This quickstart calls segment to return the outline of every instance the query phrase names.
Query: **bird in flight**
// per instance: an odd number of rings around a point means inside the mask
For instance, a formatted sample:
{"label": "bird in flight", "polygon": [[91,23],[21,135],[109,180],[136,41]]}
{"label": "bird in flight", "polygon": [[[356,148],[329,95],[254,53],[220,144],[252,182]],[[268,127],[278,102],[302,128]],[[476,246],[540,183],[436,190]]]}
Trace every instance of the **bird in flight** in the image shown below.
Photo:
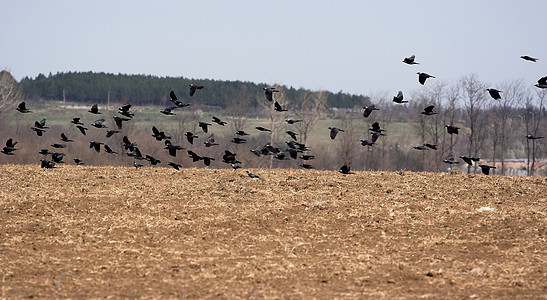
{"label": "bird in flight", "polygon": [[105,120],[106,119],[100,119],[95,121],[90,125],[97,128],[107,128],[107,126],[103,124]]}
{"label": "bird in flight", "polygon": [[215,143],[214,133],[212,133],[207,139],[204,143],[206,147],[212,147],[210,146],[220,145],[217,143]]}
{"label": "bird in flight", "polygon": [[74,141],[70,139],[63,133],[61,133],[61,140],[64,142],[72,142]]}
{"label": "bird in flight", "polygon": [[76,117],[72,119],[71,123],[73,124],[80,125],[84,125],[84,124],[80,122],[80,119],[82,118]]}
{"label": "bird in flight", "polygon": [[168,165],[179,171],[181,170],[179,169],[183,166],[181,165],[173,162],[169,162]]}
{"label": "bird in flight", "polygon": [[243,136],[249,135],[249,134],[242,130],[238,130],[237,132],[236,130],[236,135]]}
{"label": "bird in flight", "polygon": [[284,120],[289,124],[294,124],[298,122],[302,122],[302,120],[298,119],[300,120],[289,119]]}
{"label": "bird in flight", "polygon": [[83,135],[86,135],[86,130],[87,130],[89,129],[81,125],[77,125],[76,127],[78,128]]}
{"label": "bird in flight", "polygon": [[402,104],[403,103],[407,103],[410,101],[406,100],[402,100],[404,99],[403,92],[401,91],[399,91],[397,95],[393,97],[393,102]]}
{"label": "bird in flight", "polygon": [[109,138],[115,134],[121,132],[118,130],[107,130],[106,135],[107,138]]}
{"label": "bird in flight", "polygon": [[271,132],[271,130],[260,126],[258,126],[254,128],[260,131],[267,132]]}
{"label": "bird in flight", "polygon": [[165,147],[164,149],[168,149],[169,154],[174,157],[176,157],[176,151],[178,150],[182,150],[185,149],[180,146],[181,145],[176,145],[172,144],[170,140],[168,139],[167,139],[164,141]]}
{"label": "bird in flight", "polygon": [[202,130],[206,133],[208,133],[208,126],[212,125],[210,123],[202,122],[200,121],[198,124],[199,127],[203,129]]}
{"label": "bird in flight", "polygon": [[77,158],[75,158],[73,159],[76,165],[84,165],[84,163],[81,159]]}
{"label": "bird in flight", "polygon": [[498,90],[494,88],[488,88],[487,90],[492,98],[495,100],[499,100],[501,99],[501,95],[499,94],[503,91]]}
{"label": "bird in flight", "polygon": [[526,138],[530,140],[533,140],[545,138],[542,136],[537,136],[528,134],[527,136],[526,134]]}
{"label": "bird in flight", "polygon": [[328,128],[330,131],[330,138],[334,140],[336,137],[339,131],[340,132],[344,132],[344,130],[334,127],[328,127]]}
{"label": "bird in flight", "polygon": [[415,55],[412,55],[409,57],[404,58],[403,62],[410,65],[419,64],[418,62],[415,62]]}
{"label": "bird in flight", "polygon": [[100,145],[103,144],[102,142],[90,141],[90,145],[89,146],[90,148],[94,148],[94,149],[98,154],[100,151]]}
{"label": "bird in flight", "polygon": [[527,55],[522,55],[524,56],[519,57],[525,60],[533,62],[537,62],[538,58],[531,57]]}
{"label": "bird in flight", "polygon": [[107,153],[112,154],[116,154],[118,153],[114,151],[106,144],[104,144],[104,151]]}
{"label": "bird in flight", "polygon": [[128,121],[131,119],[126,118],[122,118],[117,116],[114,116],[113,118],[118,129],[122,129],[122,124],[124,121]]}
{"label": "bird in flight", "polygon": [[374,122],[371,126],[372,127],[368,130],[376,133],[380,133],[380,134],[384,131],[386,130],[380,128],[380,126],[378,122]]}
{"label": "bird in flight", "polygon": [[224,121],[223,121],[217,117],[213,116],[212,117],[212,122],[216,123],[222,126],[226,126],[224,125],[228,123]]}
{"label": "bird in flight", "polygon": [[275,100],[274,106],[274,110],[280,112],[287,111],[287,109],[282,108],[282,106],[276,101]]}
{"label": "bird in flight", "polygon": [[199,138],[196,134],[195,136],[192,132],[186,132],[184,135],[186,136],[187,140],[190,144],[193,144],[194,139]]}
{"label": "bird in flight", "polygon": [[130,107],[133,106],[129,103],[127,103],[118,108],[118,113],[129,118],[131,118],[135,115],[134,114],[131,110],[130,112]]}
{"label": "bird in flight", "polygon": [[184,103],[177,98],[173,90],[172,92],[171,90],[170,95],[170,101],[176,105],[177,107],[182,108],[186,107],[191,105],[188,103]]}
{"label": "bird in flight", "polygon": [[290,137],[296,141],[297,140],[297,136],[298,134],[292,131],[289,130],[285,132],[290,136]]}
{"label": "bird in flight", "polygon": [[427,79],[430,78],[435,78],[435,76],[430,75],[426,73],[418,72],[417,74],[419,75],[418,78],[419,83],[423,85],[424,85]]}
{"label": "bird in flight", "polygon": [[274,92],[278,92],[280,91],[272,87],[264,87],[263,89],[265,93],[267,100],[271,102],[272,100],[273,102],[273,94]]}
{"label": "bird in flight", "polygon": [[97,104],[93,104],[91,108],[87,111],[93,114],[100,114],[102,113],[98,111],[98,106]]}
{"label": "bird in flight", "polygon": [[200,85],[196,85],[192,83],[188,86],[190,86],[189,93],[190,96],[193,96],[195,94],[196,90],[201,89],[202,89],[205,87]]}
{"label": "bird in flight", "polygon": [[459,133],[458,129],[460,128],[452,125],[445,125],[445,126],[447,129],[447,133],[450,134],[459,134]]}
{"label": "bird in flight", "polygon": [[22,113],[29,113],[33,112],[29,110],[26,108],[26,104],[24,101],[20,103],[19,104],[16,109],[18,111]]}
{"label": "bird in flight", "polygon": [[483,174],[488,175],[489,175],[490,171],[490,169],[496,169],[496,167],[483,164],[480,164],[479,167],[481,167],[481,170]]}
{"label": "bird in flight", "polygon": [[173,113],[172,114],[172,110],[177,108],[176,106],[174,107],[167,107],[160,111],[160,113],[164,114],[165,115],[177,115]]}
{"label": "bird in flight", "polygon": [[369,146],[369,147],[374,145],[375,143],[376,142],[372,142],[368,140],[363,139],[359,140],[361,141],[361,145],[364,146]]}
{"label": "bird in flight", "polygon": [[423,112],[421,112],[421,114],[430,116],[431,115],[437,114],[437,112],[433,112],[434,107],[435,107],[434,105],[430,105],[430,106],[425,107]]}
{"label": "bird in flight", "polygon": [[344,165],[337,171],[343,174],[355,174],[349,170],[351,169],[349,168],[352,168],[348,165],[346,164]]}
{"label": "bird in flight", "polygon": [[163,131],[159,131],[154,125],[152,128],[153,135],[152,136],[158,141],[160,141],[164,139],[168,139],[172,138],[170,136],[166,136],[164,132]]}
{"label": "bird in flight", "polygon": [[364,109],[363,114],[364,118],[368,118],[373,111],[376,110],[381,110],[377,108],[376,109],[375,105],[368,105],[370,106],[365,106]]}
{"label": "bird in flight", "polygon": [[533,86],[535,86],[539,88],[545,89],[546,87],[547,89],[547,76],[541,78],[537,81],[538,83]]}

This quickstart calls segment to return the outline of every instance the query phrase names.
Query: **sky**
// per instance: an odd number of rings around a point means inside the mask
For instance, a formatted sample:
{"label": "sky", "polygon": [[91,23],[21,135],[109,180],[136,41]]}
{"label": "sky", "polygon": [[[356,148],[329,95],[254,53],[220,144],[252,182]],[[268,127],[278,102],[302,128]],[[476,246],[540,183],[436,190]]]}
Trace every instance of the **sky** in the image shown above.
{"label": "sky", "polygon": [[[425,72],[437,78],[431,79],[452,83],[465,75],[477,74],[479,79],[494,87],[505,81],[520,79],[531,86],[547,73],[547,1],[479,0],[440,1],[436,0],[351,1],[295,0],[266,1],[246,0],[219,1],[205,0],[196,1],[87,0],[0,0],[0,69],[8,69],[17,80],[42,74],[73,71],[86,71],[180,77],[199,79],[236,80],[301,87],[309,89],[365,95],[416,91],[423,87],[418,83],[416,72]],[[408,66],[401,61],[413,53],[420,65]],[[521,54],[540,58],[537,64],[521,60]]]}

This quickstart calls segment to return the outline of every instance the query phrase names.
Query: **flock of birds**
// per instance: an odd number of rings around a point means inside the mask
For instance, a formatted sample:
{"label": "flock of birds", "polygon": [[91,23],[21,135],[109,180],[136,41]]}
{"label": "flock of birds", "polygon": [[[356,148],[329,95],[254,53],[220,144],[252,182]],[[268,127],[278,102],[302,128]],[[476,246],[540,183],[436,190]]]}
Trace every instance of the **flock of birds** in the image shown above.
{"label": "flock of birds", "polygon": [[[288,129],[285,133],[293,139],[286,142],[288,148],[282,149],[266,143],[261,149],[250,149],[252,153],[258,157],[270,155],[279,160],[302,159],[301,167],[307,169],[315,168],[308,162],[314,159],[314,155],[305,153],[310,150],[306,145],[297,141],[297,133]],[[132,105],[128,103],[121,106],[118,110],[119,116],[112,117],[117,129],[108,129],[104,117],[94,121],[91,125],[96,128],[106,130],[106,137],[108,138],[120,132],[124,123],[132,120],[134,113],[131,109]],[[127,136],[123,136],[123,147],[126,151],[126,155],[135,159],[132,165],[137,169],[144,166],[136,161],[146,160],[153,166],[162,162],[150,155],[143,155],[138,147],[137,143],[131,142]],[[38,153],[45,157],[40,160],[42,168],[54,168],[58,164],[64,163],[65,154],[61,152],[52,152],[47,149],[43,149]],[[183,146],[172,144],[170,136],[152,126],[152,136],[158,141],[163,141],[165,148],[171,157],[176,157],[178,151],[184,150]],[[370,140],[366,139],[360,140],[362,146],[372,147],[380,137],[385,135],[385,130],[381,128],[379,122],[374,122],[369,129],[371,136]],[[173,105],[163,109],[159,112],[168,116],[175,115],[174,111],[191,105],[179,100],[174,91],[170,91],[170,100]],[[267,101],[272,102],[274,111],[281,112],[287,112],[273,96],[280,91],[274,87],[263,87],[264,93]],[[229,164],[233,169],[239,169],[241,162],[236,159],[237,154],[225,149],[222,162]],[[190,149],[186,152],[193,162],[203,161],[204,165],[209,166],[216,158],[199,155]],[[102,147],[107,154],[118,154],[105,143],[91,140],[88,147],[99,153]],[[40,137],[48,129],[45,118],[35,122],[31,129]],[[0,152],[6,155],[14,155],[16,142],[9,138]],[[88,129],[78,116],[69,121],[85,136]],[[61,132],[60,139],[61,143],[56,143],[49,145],[56,149],[66,148],[66,144],[74,141]],[[245,136],[250,135],[241,129],[231,141],[235,144],[246,144]],[[412,148],[420,151],[429,150],[437,150],[437,145],[425,143]],[[368,118],[373,112],[380,109],[372,104],[364,107],[363,117]],[[436,77],[423,72],[417,72],[419,84],[424,85],[427,79]],[[403,91],[399,91],[393,98],[394,103],[402,104],[410,102],[404,99]],[[500,100],[502,91],[492,88],[486,90],[494,100]],[[328,127],[330,139],[334,140],[343,129],[335,127]],[[470,157],[461,155],[461,159],[470,166],[481,160],[477,157]],[[426,116],[431,116],[438,113],[434,111],[435,105],[429,105],[420,113]],[[203,143],[207,147],[216,146],[214,133],[211,133]],[[445,125],[448,135],[459,134],[459,127],[452,125]],[[24,114],[33,112],[26,107],[26,102],[20,102],[16,110]],[[192,96],[205,86],[189,84],[189,95]],[[547,88],[547,76],[539,79],[535,87],[543,89]],[[195,139],[199,138],[196,133],[185,132],[188,143],[193,144]],[[410,65],[418,65],[414,55],[404,58],[403,63]],[[211,123],[200,121],[198,125],[204,133],[208,133]],[[483,164],[478,164],[484,174],[488,175],[494,166]],[[337,171],[343,174],[352,174],[350,165],[345,164]],[[224,127],[228,123],[213,115],[211,122]],[[94,115],[101,115],[97,104],[93,104],[88,112]],[[460,163],[450,156],[442,161],[451,165]],[[171,160],[168,165],[178,170],[183,166]],[[524,60],[535,62],[539,59],[528,56],[520,56]],[[285,119],[286,123],[292,125],[303,120]],[[527,139],[533,140],[545,138],[541,136],[526,135]],[[73,158],[75,165],[84,165],[83,161],[77,157]],[[268,129],[257,125],[256,130],[263,132],[272,132]],[[252,178],[261,178],[247,170],[248,176]],[[45,158],[50,156],[51,160]]]}

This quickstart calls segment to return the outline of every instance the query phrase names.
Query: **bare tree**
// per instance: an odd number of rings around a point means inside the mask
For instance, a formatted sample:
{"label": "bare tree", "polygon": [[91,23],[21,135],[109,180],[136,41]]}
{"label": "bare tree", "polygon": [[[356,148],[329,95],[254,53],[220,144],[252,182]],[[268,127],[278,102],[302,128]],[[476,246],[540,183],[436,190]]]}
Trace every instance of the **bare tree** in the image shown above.
{"label": "bare tree", "polygon": [[0,71],[0,112],[11,106],[22,99],[22,89],[20,84],[16,80],[10,73],[8,69],[3,69],[5,70]]}
{"label": "bare tree", "polygon": [[[545,102],[547,99],[547,90],[543,89],[539,90],[536,90],[537,104],[537,110],[534,104],[533,97],[527,97],[525,101],[526,108],[524,117],[526,129],[527,136],[530,135],[537,136],[539,132],[540,124],[542,124],[543,116],[545,112]],[[527,138],[527,172],[529,176],[533,176],[535,171],[536,151],[536,140]],[[532,162],[530,167],[530,155],[532,156],[531,159]],[[530,142],[532,143],[532,147],[530,149]]]}
{"label": "bare tree", "polygon": [[327,94],[326,92],[322,90],[311,92],[302,89],[299,93],[300,101],[298,101],[299,104],[295,111],[295,113],[298,119],[303,121],[296,123],[296,127],[299,135],[300,135],[300,142],[306,144],[310,132],[316,123],[321,117],[321,115],[324,110],[326,106]]}

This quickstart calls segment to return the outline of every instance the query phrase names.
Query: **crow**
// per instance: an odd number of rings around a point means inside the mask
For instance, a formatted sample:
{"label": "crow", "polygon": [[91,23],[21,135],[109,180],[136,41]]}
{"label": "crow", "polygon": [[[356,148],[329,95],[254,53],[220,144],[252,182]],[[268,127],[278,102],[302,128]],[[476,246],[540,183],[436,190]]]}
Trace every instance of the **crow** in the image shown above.
{"label": "crow", "polygon": [[258,129],[257,130],[265,132],[271,132],[271,130],[260,126],[258,126],[254,128]]}
{"label": "crow", "polygon": [[364,118],[365,118],[369,117],[372,112],[372,111],[377,110],[381,110],[377,108],[376,109],[375,105],[368,105],[370,106],[365,106],[364,109],[363,114]]}
{"label": "crow", "polygon": [[77,166],[78,165],[84,165],[84,163],[81,159],[77,158],[75,158],[73,159]]}
{"label": "crow", "polygon": [[461,159],[469,165],[472,166],[473,164],[473,162],[470,157],[466,156],[460,156]]}
{"label": "crow", "polygon": [[133,148],[137,146],[137,143],[131,143],[128,138],[129,137],[125,136],[122,139],[122,140],[124,144],[125,145],[123,145],[126,150]]}
{"label": "crow", "polygon": [[442,161],[445,163],[450,164],[452,165],[453,164],[459,164],[459,162],[455,161],[454,162],[454,158],[450,156],[446,158]]}
{"label": "crow", "polygon": [[298,122],[302,122],[302,120],[286,119],[285,121],[289,124],[293,124]]}
{"label": "crow", "polygon": [[134,115],[135,114],[131,111],[130,110],[131,104],[127,103],[118,108],[118,113],[129,118],[132,118]]}
{"label": "crow", "polygon": [[194,152],[190,150],[188,150],[187,153],[188,153],[190,158],[192,158],[192,161],[195,162],[196,162],[202,159],[202,157],[198,155]]}
{"label": "crow", "polygon": [[213,132],[207,139],[204,143],[206,147],[212,147],[210,146],[220,145],[217,143],[215,143],[215,140]]}
{"label": "crow", "polygon": [[38,136],[42,136],[45,131],[44,129],[37,128],[35,127],[31,127],[32,130],[36,132]]}
{"label": "crow", "polygon": [[489,93],[491,97],[495,100],[499,100],[501,99],[501,95],[499,94],[503,91],[498,90],[494,88],[490,88],[486,89]]}
{"label": "crow", "polygon": [[150,155],[145,155],[145,159],[150,162],[151,165],[156,165],[160,163],[161,163],[161,161],[157,159]]}
{"label": "crow", "polygon": [[144,158],[141,153],[139,148],[137,147],[133,147],[129,149],[131,151],[125,154],[130,157],[134,157],[134,158],[139,160],[143,160]]}
{"label": "crow", "polygon": [[52,159],[55,163],[65,163],[61,160],[63,159],[65,155],[64,153],[60,153],[54,152],[55,153],[51,153]]}
{"label": "crow", "polygon": [[238,154],[233,153],[228,150],[225,150],[225,153],[222,158],[223,158],[223,162],[233,164],[237,164],[242,162],[237,161],[236,156]]}
{"label": "crow", "polygon": [[402,104],[403,103],[407,103],[410,101],[406,100],[402,100],[404,99],[403,92],[401,91],[400,90],[396,96],[394,96],[392,101],[396,103]]}
{"label": "crow", "polygon": [[13,153],[12,152],[18,149],[7,147],[8,146],[4,147],[3,148],[0,152],[1,152],[6,155],[16,155]]}
{"label": "crow", "polygon": [[249,134],[242,130],[238,130],[237,132],[236,130],[236,135],[243,136],[249,135]]}
{"label": "crow", "polygon": [[218,118],[219,117],[212,116],[212,122],[216,123],[222,126],[226,126],[224,125],[228,123],[226,122],[225,122]]}
{"label": "crow", "polygon": [[237,137],[235,137],[230,141],[233,143],[237,144],[241,144],[246,143],[246,139]]}
{"label": "crow", "polygon": [[121,132],[118,130],[107,130],[106,135],[107,138],[109,138],[115,134]]}
{"label": "crow", "polygon": [[180,171],[180,169],[182,166],[182,165],[172,162],[170,162],[167,164],[175,169]]}
{"label": "crow", "polygon": [[361,145],[364,146],[371,146],[375,144],[375,142],[367,141],[369,140],[362,140],[364,139],[360,140],[361,141]]}
{"label": "crow", "polygon": [[76,117],[72,119],[71,123],[77,125],[84,125],[84,124],[80,122],[80,119],[82,118]]}
{"label": "crow", "polygon": [[165,147],[164,149],[168,149],[169,154],[174,157],[176,157],[176,151],[179,150],[183,150],[184,148],[179,145],[173,145],[169,139],[167,139],[164,141]]}
{"label": "crow", "polygon": [[173,113],[172,114],[172,110],[177,108],[176,106],[174,107],[167,107],[160,111],[160,113],[164,114],[165,115],[177,115]]}
{"label": "crow", "polygon": [[267,100],[271,102],[272,100],[273,102],[273,94],[274,92],[278,92],[280,91],[272,87],[264,87],[263,89],[265,93],[266,97]]}
{"label": "crow", "polygon": [[298,157],[304,160],[311,160],[315,158],[313,155],[300,155],[302,156]]}
{"label": "crow", "polygon": [[380,136],[384,136],[386,135],[380,132],[373,132],[372,134],[371,141],[372,143],[376,143],[376,142]]}
{"label": "crow", "polygon": [[340,132],[344,132],[344,130],[334,127],[328,127],[328,128],[330,131],[330,138],[334,140],[336,137],[339,131]]}
{"label": "crow", "polygon": [[302,164],[298,165],[305,169],[314,169],[314,168],[313,166],[309,164],[304,163]]}
{"label": "crow", "polygon": [[235,170],[239,169],[240,168],[242,167],[236,164],[232,163],[229,165]]}
{"label": "crow", "polygon": [[59,144],[56,143],[49,145],[54,148],[60,149],[61,148],[66,148],[66,145],[64,144]]}
{"label": "crow", "polygon": [[430,106],[425,107],[423,112],[421,112],[421,114],[429,116],[432,115],[437,114],[437,112],[433,112],[434,107],[435,107],[434,105],[430,105]]}
{"label": "crow", "polygon": [[116,154],[118,153],[114,151],[106,144],[104,144],[104,151],[107,153],[112,154]]}
{"label": "crow", "polygon": [[137,169],[138,169],[144,166],[141,164],[139,164],[134,161],[133,166]]}
{"label": "crow", "polygon": [[254,174],[251,172],[247,170],[246,173],[247,171],[248,176],[254,179],[257,178],[255,179],[260,179],[260,178],[259,176]]}
{"label": "crow", "polygon": [[208,126],[212,125],[210,123],[202,122],[200,121],[198,124],[199,127],[203,129],[202,130],[206,133],[208,132]]}
{"label": "crow", "polygon": [[250,152],[254,154],[255,156],[259,157],[263,154],[258,150],[254,149],[250,149]]}
{"label": "crow", "polygon": [[275,153],[274,158],[275,158],[279,160],[286,160],[290,159],[284,154],[286,153],[280,152],[276,154]]}
{"label": "crow", "polygon": [[41,149],[39,153],[40,154],[46,156],[51,154],[53,153],[46,149]]}
{"label": "crow", "polygon": [[203,155],[202,159],[204,163],[205,166],[210,166],[212,160],[213,162],[215,159],[210,157],[204,156]]}
{"label": "crow", "polygon": [[433,150],[437,150],[437,145],[433,144],[425,143],[422,145],[428,148]]}
{"label": "crow", "polygon": [[547,89],[547,76],[541,78],[537,81],[538,83],[533,86],[535,86],[539,88],[545,89],[546,87]]}
{"label": "crow", "polygon": [[35,121],[34,125],[35,125],[36,128],[42,129],[46,129],[50,128],[45,126],[46,124],[46,120],[44,117],[43,119],[39,121]]}
{"label": "crow", "polygon": [[352,168],[348,165],[346,164],[344,165],[337,171],[343,174],[355,174],[352,172],[350,172],[350,168]]}
{"label": "crow", "polygon": [[63,133],[61,133],[60,136],[61,136],[61,140],[64,142],[72,142],[74,141],[70,139]]}
{"label": "crow", "polygon": [[189,93],[190,96],[193,96],[195,93],[197,89],[203,89],[204,87],[205,86],[195,85],[192,83],[188,86],[190,86]]}
{"label": "crow", "polygon": [[20,103],[19,104],[16,109],[18,111],[22,113],[29,113],[33,112],[29,110],[26,108],[26,104],[24,101]]}
{"label": "crow", "polygon": [[275,100],[274,106],[274,110],[280,112],[287,111],[287,109],[283,109],[281,105],[276,101]]}
{"label": "crow", "polygon": [[154,125],[152,128],[153,135],[152,136],[158,141],[160,141],[164,139],[168,139],[172,138],[170,136],[166,136],[164,132],[163,131],[159,131]]}
{"label": "crow", "polygon": [[100,114],[102,113],[98,111],[98,106],[97,104],[93,104],[91,108],[87,111],[93,114]]}
{"label": "crow", "polygon": [[40,160],[41,162],[41,168],[55,168],[55,162],[50,161],[48,160],[42,159]]}
{"label": "crow", "polygon": [[543,136],[537,136],[528,134],[527,136],[526,134],[526,138],[530,140],[534,140],[544,138]]}
{"label": "crow", "polygon": [[420,64],[417,62],[415,62],[415,55],[412,55],[409,57],[404,58],[403,62],[410,65],[416,64]]}
{"label": "crow", "polygon": [[122,124],[124,121],[128,121],[131,119],[126,118],[122,118],[117,116],[114,116],[113,118],[118,129],[122,129]]}
{"label": "crow", "polygon": [[184,135],[186,136],[187,140],[190,144],[193,144],[194,139],[199,138],[196,134],[195,136],[192,132],[186,132]]}
{"label": "crow", "polygon": [[426,73],[418,72],[417,74],[419,75],[418,78],[419,83],[423,85],[425,84],[425,81],[429,78],[435,78],[435,76],[430,75]]}
{"label": "crow", "polygon": [[297,149],[291,148],[287,148],[289,149],[284,150],[288,152],[290,157],[293,159],[297,159],[298,153],[303,151]]}
{"label": "crow", "polygon": [[520,58],[521,58],[528,61],[537,62],[538,58],[531,57],[527,55],[523,55],[525,56],[520,56]]}
{"label": "crow", "polygon": [[289,130],[290,131],[286,131],[286,132],[289,136],[296,141],[297,139],[297,137],[295,136],[299,135],[294,132]]}
{"label": "crow", "polygon": [[381,129],[379,124],[378,122],[374,122],[371,126],[371,128],[369,128],[369,131],[377,133],[381,133],[380,134],[384,131],[386,130]]}
{"label": "crow", "polygon": [[459,134],[459,133],[458,129],[460,128],[452,125],[445,125],[445,126],[447,129],[447,133],[450,134]]}
{"label": "crow", "polygon": [[81,125],[77,125],[76,127],[78,128],[83,135],[86,135],[86,130],[87,130],[89,129]]}
{"label": "crow", "polygon": [[171,91],[170,94],[170,101],[176,105],[177,107],[182,108],[187,107],[185,106],[190,106],[190,104],[186,104],[179,100],[178,99],[175,94],[174,91]]}
{"label": "crow", "polygon": [[97,128],[107,128],[107,126],[102,123],[106,120],[104,119],[99,119],[95,121],[90,125]]}
{"label": "crow", "polygon": [[6,141],[5,146],[8,148],[12,148],[10,149],[16,150],[15,147],[15,145],[19,142],[15,142],[14,143],[13,138],[10,138]]}
{"label": "crow", "polygon": [[490,171],[490,169],[496,169],[496,167],[483,164],[480,164],[479,167],[481,167],[481,170],[483,174],[488,175],[489,175]]}
{"label": "crow", "polygon": [[89,148],[94,148],[94,149],[98,154],[100,151],[100,145],[104,143],[101,142],[91,141],[90,142]]}

